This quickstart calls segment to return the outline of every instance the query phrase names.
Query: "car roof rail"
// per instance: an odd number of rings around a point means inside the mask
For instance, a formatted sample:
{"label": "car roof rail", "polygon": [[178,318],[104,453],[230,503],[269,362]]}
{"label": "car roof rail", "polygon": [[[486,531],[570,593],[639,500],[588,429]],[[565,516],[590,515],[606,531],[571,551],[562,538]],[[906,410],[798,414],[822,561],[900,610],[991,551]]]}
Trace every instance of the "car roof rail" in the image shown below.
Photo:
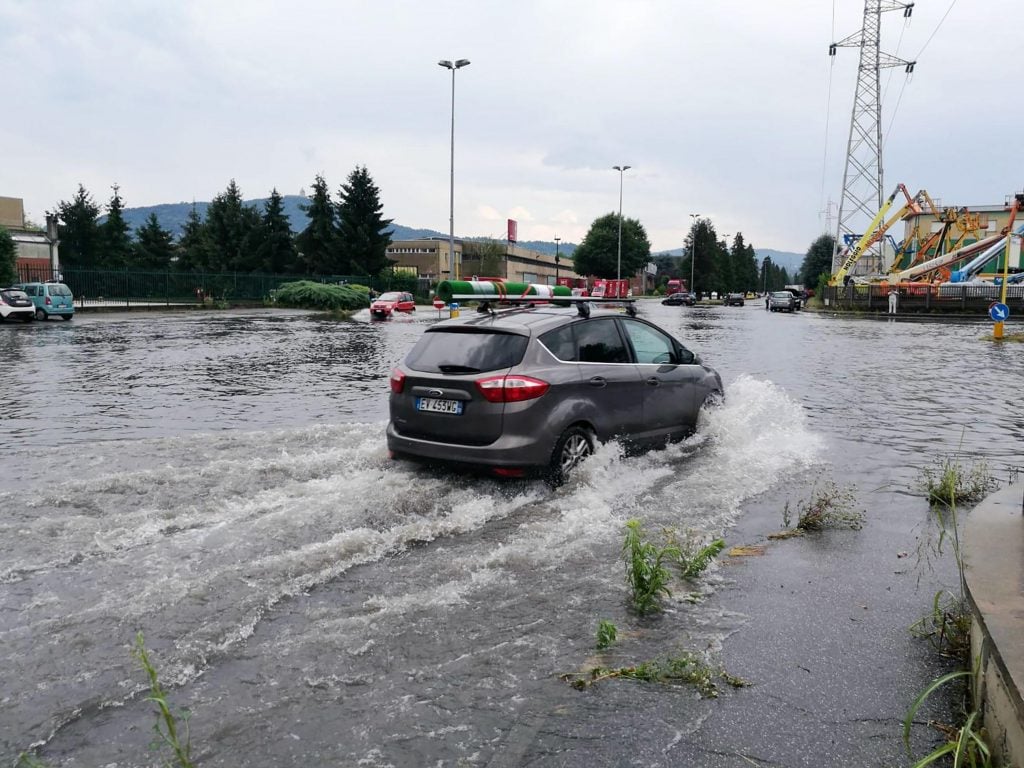
{"label": "car roof rail", "polygon": [[564,307],[572,304],[576,304],[578,314],[582,317],[590,317],[591,304],[601,304],[624,307],[626,314],[634,318],[637,314],[635,299],[574,296],[559,296],[549,297],[531,296],[509,297],[509,295],[453,294],[451,300],[479,302],[477,313],[496,315],[493,304],[506,305],[507,308],[533,308],[539,305],[551,305]]}

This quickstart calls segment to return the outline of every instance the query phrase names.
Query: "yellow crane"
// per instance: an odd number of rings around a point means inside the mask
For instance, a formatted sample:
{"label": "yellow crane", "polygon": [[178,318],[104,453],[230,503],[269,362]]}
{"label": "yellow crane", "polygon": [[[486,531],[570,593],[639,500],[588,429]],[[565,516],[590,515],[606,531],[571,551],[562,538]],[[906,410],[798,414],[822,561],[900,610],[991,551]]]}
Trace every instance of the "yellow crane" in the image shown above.
{"label": "yellow crane", "polygon": [[[849,272],[871,245],[879,241],[890,227],[909,212],[920,213],[921,209],[916,199],[922,195],[910,196],[905,186],[901,182],[889,197],[866,229],[864,234],[851,250],[847,252],[840,267],[830,280],[830,285],[842,285]],[[886,214],[892,206],[897,196],[901,191],[907,201],[887,220],[882,223]]]}

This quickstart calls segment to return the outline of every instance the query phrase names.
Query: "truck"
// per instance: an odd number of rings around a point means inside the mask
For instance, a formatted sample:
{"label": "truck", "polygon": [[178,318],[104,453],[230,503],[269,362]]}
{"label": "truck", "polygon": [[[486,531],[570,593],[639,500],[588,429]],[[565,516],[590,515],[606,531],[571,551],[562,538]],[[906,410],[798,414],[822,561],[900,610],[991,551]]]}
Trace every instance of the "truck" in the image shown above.
{"label": "truck", "polygon": [[591,296],[599,298],[619,298],[623,299],[628,298],[630,294],[629,283],[628,279],[596,279],[591,292]]}
{"label": "truck", "polygon": [[666,294],[670,295],[675,293],[686,292],[686,281],[678,278],[670,278],[666,284]]}

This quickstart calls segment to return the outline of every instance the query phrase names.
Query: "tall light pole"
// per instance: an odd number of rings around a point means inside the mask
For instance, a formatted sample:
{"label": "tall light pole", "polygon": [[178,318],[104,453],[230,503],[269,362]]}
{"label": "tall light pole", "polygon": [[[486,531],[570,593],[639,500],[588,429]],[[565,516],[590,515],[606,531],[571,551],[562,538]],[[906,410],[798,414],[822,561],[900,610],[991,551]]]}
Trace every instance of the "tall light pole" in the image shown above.
{"label": "tall light pole", "polygon": [[455,125],[455,71],[470,64],[469,59],[459,59],[454,62],[447,60],[438,61],[439,65],[452,71],[451,125],[450,202],[450,225],[449,254],[452,261],[452,268],[455,279],[459,279],[460,275],[454,249],[454,147]]}
{"label": "tall light pole", "polygon": [[698,213],[691,213],[690,216],[692,220],[692,232],[691,257],[691,272],[689,290],[691,293],[695,293],[694,288],[694,269],[696,250],[697,229],[696,225],[699,220],[700,214]]}
{"label": "tall light pole", "polygon": [[618,229],[618,247],[617,270],[617,280],[621,280],[621,263],[622,241],[622,206],[623,180],[624,172],[632,167],[625,164],[621,166],[617,165],[612,168],[620,172],[620,195],[619,206]]}
{"label": "tall light pole", "polygon": [[556,245],[556,253],[554,258],[555,264],[555,273],[556,287],[558,283],[559,260],[559,247],[560,237],[557,236],[553,238]]}

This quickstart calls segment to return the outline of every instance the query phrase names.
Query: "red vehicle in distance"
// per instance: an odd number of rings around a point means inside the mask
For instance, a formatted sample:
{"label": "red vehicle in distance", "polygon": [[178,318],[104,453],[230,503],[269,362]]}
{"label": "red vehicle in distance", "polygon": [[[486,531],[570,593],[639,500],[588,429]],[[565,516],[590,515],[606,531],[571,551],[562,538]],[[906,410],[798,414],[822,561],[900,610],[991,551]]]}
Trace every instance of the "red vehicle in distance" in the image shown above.
{"label": "red vehicle in distance", "polygon": [[395,312],[413,312],[416,308],[413,294],[406,292],[385,292],[371,302],[370,309],[371,317],[378,319],[387,319]]}

